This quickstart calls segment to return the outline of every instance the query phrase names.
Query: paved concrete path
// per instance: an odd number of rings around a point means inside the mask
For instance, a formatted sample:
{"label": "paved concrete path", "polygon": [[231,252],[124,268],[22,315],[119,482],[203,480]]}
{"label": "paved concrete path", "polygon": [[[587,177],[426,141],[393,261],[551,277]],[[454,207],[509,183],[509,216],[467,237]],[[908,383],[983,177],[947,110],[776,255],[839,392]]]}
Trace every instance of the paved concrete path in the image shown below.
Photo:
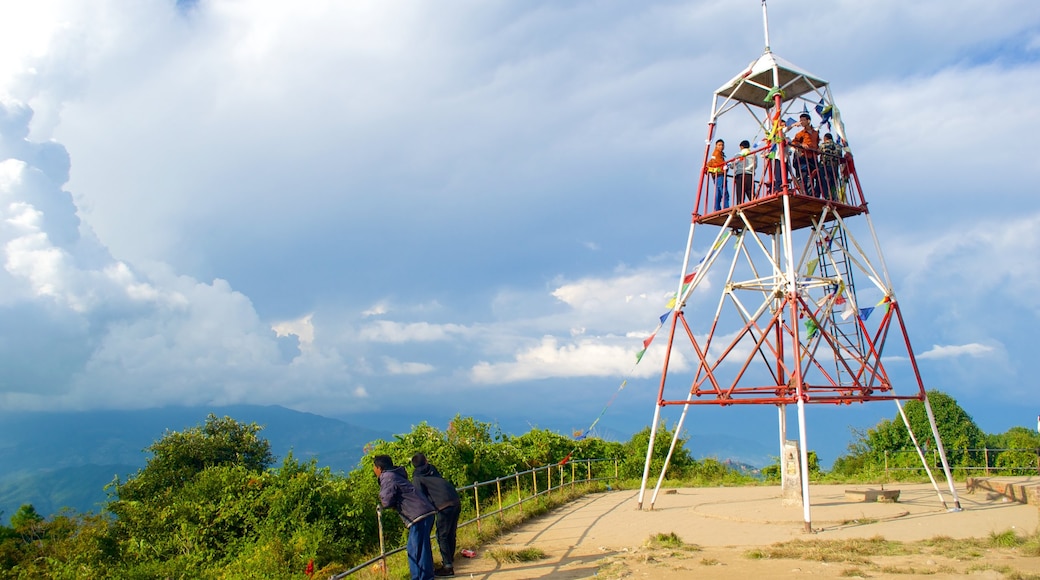
{"label": "paved concrete path", "polygon": [[815,485],[810,488],[812,533],[806,532],[802,507],[783,507],[778,486],[723,488],[684,488],[660,493],[653,510],[649,510],[649,491],[644,500],[644,510],[636,510],[638,491],[616,491],[589,495],[529,522],[487,547],[519,548],[538,547],[550,557],[534,563],[498,564],[492,558],[457,559],[457,571],[462,577],[507,579],[516,578],[586,578],[595,575],[599,559],[640,547],[651,535],[675,532],[685,543],[708,547],[755,547],[795,539],[833,539],[882,537],[888,540],[913,541],[942,536],[957,538],[982,537],[1012,529],[1023,535],[1035,532],[1038,526],[1038,507],[1015,502],[991,492],[968,493],[962,484],[957,487],[962,511],[951,511],[954,502],[947,488],[942,490],[948,507],[944,507],[931,484],[889,485],[884,487],[901,491],[898,503],[859,502],[846,498],[846,489],[881,489],[876,485]]}

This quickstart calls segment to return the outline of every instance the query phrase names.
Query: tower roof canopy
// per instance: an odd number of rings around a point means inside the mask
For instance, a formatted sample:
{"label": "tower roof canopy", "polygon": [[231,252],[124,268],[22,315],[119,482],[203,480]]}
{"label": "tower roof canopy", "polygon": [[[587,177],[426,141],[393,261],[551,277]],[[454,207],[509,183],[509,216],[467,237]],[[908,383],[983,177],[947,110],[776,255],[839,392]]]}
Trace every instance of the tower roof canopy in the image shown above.
{"label": "tower roof canopy", "polygon": [[716,95],[728,99],[743,102],[749,105],[764,108],[770,107],[773,103],[766,100],[772,88],[779,86],[783,91],[783,100],[787,101],[826,86],[826,81],[799,68],[767,50],[764,54],[750,64],[747,68],[716,91]]}

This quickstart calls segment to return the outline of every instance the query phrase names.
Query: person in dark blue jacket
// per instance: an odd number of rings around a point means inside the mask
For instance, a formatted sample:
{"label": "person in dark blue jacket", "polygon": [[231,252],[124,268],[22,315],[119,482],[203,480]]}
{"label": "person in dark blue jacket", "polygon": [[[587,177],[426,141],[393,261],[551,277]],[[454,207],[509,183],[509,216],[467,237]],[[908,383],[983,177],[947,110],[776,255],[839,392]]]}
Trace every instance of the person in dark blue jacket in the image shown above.
{"label": "person in dark blue jacket", "polygon": [[437,539],[443,566],[434,571],[436,576],[454,576],[453,560],[456,549],[457,526],[461,510],[461,502],[457,491],[452,483],[443,478],[435,466],[429,463],[424,454],[418,452],[410,459],[414,468],[412,479],[414,487],[427,497],[438,511],[435,522]]}
{"label": "person in dark blue jacket", "polygon": [[386,455],[378,455],[373,458],[373,469],[378,478],[380,486],[379,496],[382,507],[395,509],[408,529],[406,548],[412,580],[431,580],[435,577],[430,536],[436,509],[408,480],[404,467],[395,467],[391,458]]}

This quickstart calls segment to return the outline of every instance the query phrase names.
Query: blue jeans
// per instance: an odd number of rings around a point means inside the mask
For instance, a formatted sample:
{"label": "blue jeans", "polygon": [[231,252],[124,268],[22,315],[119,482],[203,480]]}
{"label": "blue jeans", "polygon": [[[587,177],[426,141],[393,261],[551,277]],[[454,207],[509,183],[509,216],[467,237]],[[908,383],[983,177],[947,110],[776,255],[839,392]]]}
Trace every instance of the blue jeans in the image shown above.
{"label": "blue jeans", "polygon": [[406,550],[408,557],[410,571],[412,580],[432,580],[434,576],[434,567],[430,535],[435,520],[432,515],[412,524],[408,531]]}
{"label": "blue jeans", "polygon": [[714,174],[716,196],[715,197],[715,211],[729,207],[729,195],[727,183],[727,178],[725,174]]}

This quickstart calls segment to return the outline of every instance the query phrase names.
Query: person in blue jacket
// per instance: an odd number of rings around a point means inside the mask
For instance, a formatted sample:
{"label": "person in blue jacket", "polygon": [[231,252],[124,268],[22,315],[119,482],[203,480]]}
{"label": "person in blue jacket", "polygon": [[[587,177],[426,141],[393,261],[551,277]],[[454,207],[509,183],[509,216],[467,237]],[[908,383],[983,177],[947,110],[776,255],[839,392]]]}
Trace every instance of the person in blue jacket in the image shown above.
{"label": "person in blue jacket", "polygon": [[391,458],[386,455],[378,455],[373,458],[373,469],[379,481],[380,487],[379,497],[383,508],[395,508],[408,530],[406,548],[412,580],[431,580],[435,577],[430,537],[436,509],[408,480],[404,467],[395,467]]}

